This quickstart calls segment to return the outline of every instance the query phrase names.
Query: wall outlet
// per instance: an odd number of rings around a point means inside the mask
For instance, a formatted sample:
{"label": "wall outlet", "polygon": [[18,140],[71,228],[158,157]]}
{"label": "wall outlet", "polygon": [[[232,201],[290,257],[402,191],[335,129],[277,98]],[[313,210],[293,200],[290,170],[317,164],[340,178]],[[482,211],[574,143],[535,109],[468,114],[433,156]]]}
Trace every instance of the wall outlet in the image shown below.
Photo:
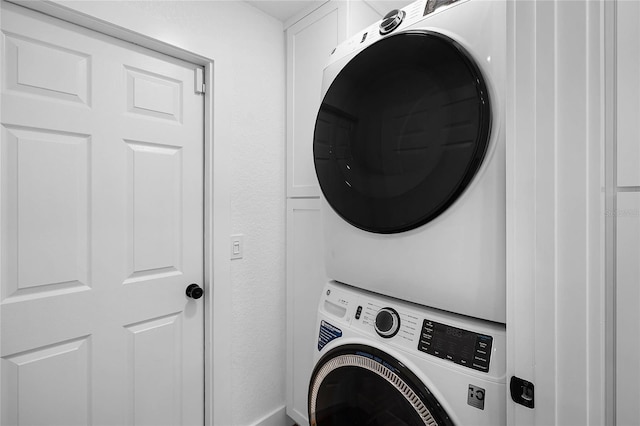
{"label": "wall outlet", "polygon": [[230,258],[233,260],[235,259],[239,259],[243,258],[244,247],[243,236],[242,234],[231,235],[231,254]]}

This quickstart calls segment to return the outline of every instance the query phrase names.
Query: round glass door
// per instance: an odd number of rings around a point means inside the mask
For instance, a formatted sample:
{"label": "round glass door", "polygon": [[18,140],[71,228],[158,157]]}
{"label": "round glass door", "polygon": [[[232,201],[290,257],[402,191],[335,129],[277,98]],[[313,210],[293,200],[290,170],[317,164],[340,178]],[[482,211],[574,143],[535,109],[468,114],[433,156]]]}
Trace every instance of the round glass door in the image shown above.
{"label": "round glass door", "polygon": [[377,233],[394,233],[406,231],[425,224],[445,211],[463,192],[478,171],[488,147],[491,128],[491,111],[487,88],[482,74],[470,55],[455,41],[443,35],[427,31],[413,31],[392,35],[373,44],[354,57],[339,73],[329,88],[320,107],[315,126],[313,148],[316,173],[324,196],[335,211],[345,220],[358,228]]}
{"label": "round glass door", "polygon": [[311,426],[348,426],[357,425],[380,426],[420,426],[453,425],[447,414],[432,394],[417,377],[391,356],[374,348],[361,345],[345,345],[331,351],[320,360],[312,375],[309,391],[309,417]]}

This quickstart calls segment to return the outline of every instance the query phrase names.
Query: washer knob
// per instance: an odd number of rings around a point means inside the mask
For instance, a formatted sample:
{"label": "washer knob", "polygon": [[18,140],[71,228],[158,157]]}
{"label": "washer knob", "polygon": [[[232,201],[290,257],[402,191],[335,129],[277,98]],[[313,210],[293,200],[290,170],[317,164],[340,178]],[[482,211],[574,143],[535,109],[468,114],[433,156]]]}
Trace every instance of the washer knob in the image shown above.
{"label": "washer knob", "polygon": [[376,316],[374,328],[379,335],[384,338],[390,338],[396,335],[400,328],[400,318],[398,313],[394,309],[389,307],[386,307],[379,310]]}
{"label": "washer knob", "polygon": [[387,14],[383,19],[380,25],[379,31],[381,35],[385,35],[391,32],[399,26],[402,22],[405,16],[405,12],[398,9],[394,9]]}

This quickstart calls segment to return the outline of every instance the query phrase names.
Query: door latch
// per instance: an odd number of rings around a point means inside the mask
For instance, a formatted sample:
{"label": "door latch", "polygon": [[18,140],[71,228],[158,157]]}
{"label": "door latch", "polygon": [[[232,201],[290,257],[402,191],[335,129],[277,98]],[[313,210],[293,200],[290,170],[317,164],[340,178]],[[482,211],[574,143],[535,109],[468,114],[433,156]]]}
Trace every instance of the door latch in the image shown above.
{"label": "door latch", "polygon": [[510,382],[510,392],[512,400],[517,403],[529,408],[534,409],[534,384],[530,382],[520,378],[512,376]]}

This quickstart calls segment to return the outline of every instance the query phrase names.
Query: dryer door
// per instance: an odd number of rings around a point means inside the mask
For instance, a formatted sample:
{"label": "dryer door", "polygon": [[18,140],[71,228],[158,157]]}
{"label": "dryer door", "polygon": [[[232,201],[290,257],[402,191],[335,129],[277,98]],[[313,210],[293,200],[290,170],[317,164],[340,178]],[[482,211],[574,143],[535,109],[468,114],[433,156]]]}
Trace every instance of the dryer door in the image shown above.
{"label": "dryer door", "polygon": [[385,426],[392,425],[396,426],[453,425],[449,417],[435,397],[415,375],[393,357],[375,348],[363,345],[344,345],[328,352],[318,363],[312,374],[309,390],[309,417],[311,426],[349,426],[356,425]]}
{"label": "dryer door", "polygon": [[463,193],[480,167],[489,143],[491,124],[491,109],[486,85],[480,70],[471,57],[457,42],[441,34],[427,31],[410,31],[389,36],[371,45],[348,62],[333,81],[324,98],[316,120],[313,149],[316,172],[324,196],[335,211],[346,221],[359,228],[376,233],[395,233],[409,230],[427,223],[442,213]]}

